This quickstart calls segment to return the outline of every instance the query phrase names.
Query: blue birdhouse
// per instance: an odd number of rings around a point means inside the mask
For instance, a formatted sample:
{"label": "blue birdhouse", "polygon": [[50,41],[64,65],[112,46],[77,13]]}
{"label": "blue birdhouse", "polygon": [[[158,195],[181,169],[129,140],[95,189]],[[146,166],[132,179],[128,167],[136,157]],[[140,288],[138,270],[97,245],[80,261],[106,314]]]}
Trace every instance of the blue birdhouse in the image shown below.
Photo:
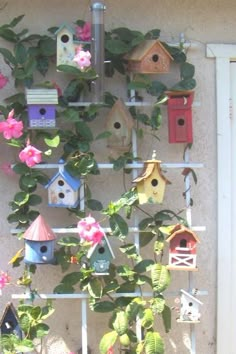
{"label": "blue birdhouse", "polygon": [[55,259],[54,258],[54,245],[56,237],[41,215],[39,215],[26,231],[23,236],[25,240],[25,255],[24,259],[25,263],[34,264],[45,264],[54,263]]}
{"label": "blue birdhouse", "polygon": [[20,339],[24,338],[23,337],[23,333],[19,325],[19,321],[16,310],[15,309],[12,303],[8,303],[5,309],[2,317],[0,321],[0,334],[3,335],[8,335],[12,334],[17,336]]}
{"label": "blue birdhouse", "polygon": [[53,177],[45,187],[48,189],[48,205],[53,207],[76,208],[79,203],[79,189],[81,185],[80,179],[74,177],[69,174],[64,168],[64,164],[60,163],[59,167],[59,171]]}
{"label": "blue birdhouse", "polygon": [[99,244],[96,244],[92,247],[91,248],[88,253],[88,258],[90,261],[90,266],[95,269],[95,275],[108,275],[109,273],[109,269],[111,260],[115,258],[114,254],[111,247],[106,235],[105,234],[102,240]]}
{"label": "blue birdhouse", "polygon": [[58,93],[56,89],[28,89],[26,92],[26,99],[28,107],[28,112],[29,128],[55,128],[56,124],[56,106],[58,103]]}

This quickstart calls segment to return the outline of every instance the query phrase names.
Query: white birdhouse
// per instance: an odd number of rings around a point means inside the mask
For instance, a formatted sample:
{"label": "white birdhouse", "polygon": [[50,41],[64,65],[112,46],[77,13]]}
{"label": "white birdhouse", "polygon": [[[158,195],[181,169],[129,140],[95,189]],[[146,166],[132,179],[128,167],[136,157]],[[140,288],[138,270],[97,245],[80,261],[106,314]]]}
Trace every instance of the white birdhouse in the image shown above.
{"label": "white birdhouse", "polygon": [[186,290],[181,289],[181,294],[180,305],[181,303],[179,318],[176,322],[198,323],[200,322],[200,318],[201,316],[200,312],[200,308],[203,304],[202,302],[192,295],[185,291]]}

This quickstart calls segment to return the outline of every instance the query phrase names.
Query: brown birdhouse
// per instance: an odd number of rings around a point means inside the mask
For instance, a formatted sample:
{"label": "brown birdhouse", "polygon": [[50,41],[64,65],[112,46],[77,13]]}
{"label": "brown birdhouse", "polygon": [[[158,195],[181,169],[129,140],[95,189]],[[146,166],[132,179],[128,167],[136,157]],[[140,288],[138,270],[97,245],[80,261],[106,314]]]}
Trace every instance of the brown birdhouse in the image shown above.
{"label": "brown birdhouse", "polygon": [[192,105],[193,101],[194,93],[193,91],[183,91],[179,92],[175,91],[169,91],[165,93],[168,95],[167,109],[168,113],[168,123],[169,143],[193,143],[192,118]]}
{"label": "brown birdhouse", "polygon": [[133,118],[129,111],[125,105],[122,100],[117,100],[111,109],[107,117],[106,122],[106,128],[111,134],[107,142],[109,148],[120,151],[124,152],[129,150],[131,145],[132,136]]}
{"label": "brown birdhouse", "polygon": [[144,167],[142,173],[138,177],[133,180],[133,183],[136,183],[138,196],[140,204],[151,203],[162,203],[164,196],[166,184],[170,184],[171,183],[163,174],[160,167],[161,161],[155,159],[155,152],[152,158],[152,160],[148,160],[144,162]]}
{"label": "brown birdhouse", "polygon": [[201,242],[200,241],[196,234],[191,230],[182,225],[178,224],[174,228],[169,236],[166,241],[169,242],[169,263],[167,268],[171,270],[178,270],[197,271],[198,269],[196,266],[196,257],[197,259],[196,249],[197,243]]}
{"label": "brown birdhouse", "polygon": [[129,53],[124,57],[128,62],[128,68],[127,66],[128,71],[136,73],[150,74],[161,73],[168,73],[170,69],[170,64],[173,59],[169,52],[165,48],[159,40],[145,40],[137,46]]}

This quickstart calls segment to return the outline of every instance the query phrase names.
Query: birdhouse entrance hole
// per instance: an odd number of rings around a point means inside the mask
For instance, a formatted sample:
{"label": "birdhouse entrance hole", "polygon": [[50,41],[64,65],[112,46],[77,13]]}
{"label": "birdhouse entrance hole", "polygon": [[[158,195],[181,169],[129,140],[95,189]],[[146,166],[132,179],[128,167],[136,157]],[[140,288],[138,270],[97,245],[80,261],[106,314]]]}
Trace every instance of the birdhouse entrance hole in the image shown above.
{"label": "birdhouse entrance hole", "polygon": [[59,198],[63,199],[65,197],[64,193],[59,193]]}
{"label": "birdhouse entrance hole", "polygon": [[158,62],[159,58],[160,57],[156,54],[155,53],[152,57],[153,62]]}
{"label": "birdhouse entrance hole", "polygon": [[46,113],[46,109],[44,108],[40,108],[39,112],[43,117]]}
{"label": "birdhouse entrance hole", "polygon": [[152,179],[151,183],[153,187],[156,187],[158,184],[158,180],[156,179]]}
{"label": "birdhouse entrance hole", "polygon": [[192,302],[189,302],[189,303],[190,308],[193,304]]}
{"label": "birdhouse entrance hole", "polygon": [[180,247],[182,248],[186,248],[187,247],[187,243],[186,239],[182,239],[181,241],[180,239]]}
{"label": "birdhouse entrance hole", "polygon": [[58,183],[59,186],[63,186],[64,185],[64,181],[63,180],[59,180]]}
{"label": "birdhouse entrance hole", "polygon": [[105,248],[103,247],[99,247],[98,252],[100,253],[98,254],[103,254],[105,252]]}
{"label": "birdhouse entrance hole", "polygon": [[115,122],[114,125],[115,130],[116,129],[120,129],[121,127],[121,126],[120,122]]}
{"label": "birdhouse entrance hole", "polygon": [[61,36],[61,40],[63,43],[67,43],[69,40],[69,36],[65,34]]}
{"label": "birdhouse entrance hole", "polygon": [[47,251],[47,246],[44,245],[40,247],[41,254],[42,253],[46,253]]}
{"label": "birdhouse entrance hole", "polygon": [[180,126],[184,126],[185,122],[184,118],[179,118],[178,121],[178,125]]}

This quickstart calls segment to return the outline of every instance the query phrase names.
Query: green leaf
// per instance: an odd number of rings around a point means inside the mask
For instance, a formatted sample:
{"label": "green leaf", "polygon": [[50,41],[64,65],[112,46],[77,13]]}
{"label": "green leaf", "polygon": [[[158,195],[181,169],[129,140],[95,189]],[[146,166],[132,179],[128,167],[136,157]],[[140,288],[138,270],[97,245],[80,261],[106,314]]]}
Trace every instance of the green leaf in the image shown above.
{"label": "green leaf", "polygon": [[46,324],[42,323],[38,323],[32,330],[32,331],[34,334],[36,338],[41,338],[45,336],[49,333],[49,326]]}
{"label": "green leaf", "polygon": [[18,16],[13,18],[13,20],[9,23],[9,27],[14,27],[23,19],[25,15],[23,14],[24,15],[20,15]]}
{"label": "green leaf", "polygon": [[70,247],[73,246],[75,247],[79,245],[80,243],[80,239],[72,236],[68,236],[64,237],[58,240],[57,243],[58,245]]}
{"label": "green leaf", "polygon": [[149,308],[139,312],[139,316],[141,320],[141,324],[145,329],[149,329],[153,326],[154,322],[154,318],[151,308],[150,310]]}
{"label": "green leaf", "polygon": [[161,314],[163,311],[165,307],[165,300],[162,295],[158,295],[158,296],[151,299],[150,301],[150,305],[152,310],[154,314]]}
{"label": "green leaf", "polygon": [[0,37],[1,37],[6,40],[10,42],[14,42],[13,43],[17,41],[17,37],[16,33],[12,30],[6,27],[2,26],[1,28],[0,26]]}
{"label": "green leaf", "polygon": [[164,90],[165,92],[167,90],[167,86],[161,82],[159,81],[152,81],[150,86],[147,89],[147,91],[150,95],[158,97],[164,93]]}
{"label": "green leaf", "polygon": [[[0,54],[2,54],[2,57],[3,55],[5,61],[10,63],[15,66],[16,64],[17,66],[17,62],[14,56],[13,55],[8,49],[4,48],[0,48]],[[0,35],[1,37],[1,33]]]}
{"label": "green leaf", "polygon": [[14,201],[17,205],[21,206],[27,203],[29,199],[29,194],[24,192],[19,192],[15,195],[14,200]]}
{"label": "green leaf", "polygon": [[20,183],[25,187],[30,188],[28,189],[33,188],[37,185],[37,180],[29,175],[22,175],[20,179]]}
{"label": "green leaf", "polygon": [[124,219],[118,214],[114,214],[110,217],[109,221],[111,230],[113,235],[121,239],[123,239],[127,236],[129,231],[128,226]]}
{"label": "green leaf", "polygon": [[113,322],[113,327],[114,329],[117,333],[120,336],[126,333],[128,329],[129,324],[128,321],[127,315],[125,311],[120,311],[116,313],[116,316]]}
{"label": "green leaf", "polygon": [[84,139],[88,141],[92,141],[93,139],[93,135],[91,130],[85,122],[78,122],[76,123],[76,127],[78,131],[78,132]]}
{"label": "green leaf", "polygon": [[17,352],[17,353],[24,352],[22,353],[32,352],[34,349],[34,345],[32,341],[28,339],[24,339],[18,343],[15,344],[15,348]]}
{"label": "green leaf", "polygon": [[159,263],[152,265],[151,270],[151,277],[152,281],[153,291],[159,293],[163,292],[169,286],[170,282],[170,273],[166,267],[166,266],[163,265]]}
{"label": "green leaf", "polygon": [[108,350],[114,345],[117,339],[118,335],[116,332],[117,331],[112,331],[105,334],[104,335],[101,340],[99,344],[99,348],[100,354],[107,354]]}
{"label": "green leaf", "polygon": [[96,312],[104,313],[113,311],[115,308],[115,306],[113,302],[107,301],[102,301],[100,302],[95,302],[92,307],[92,310]]}
{"label": "green leaf", "polygon": [[144,345],[145,349],[145,354],[163,354],[164,352],[164,344],[163,340],[158,332],[147,332],[145,337],[145,341]]}
{"label": "green leaf", "polygon": [[40,204],[42,202],[42,198],[38,195],[35,194],[31,194],[29,197],[28,203],[30,204],[28,205],[34,206]]}
{"label": "green leaf", "polygon": [[20,43],[17,43],[14,49],[15,53],[15,58],[18,63],[22,65],[22,64],[26,62],[27,58],[27,51],[25,47],[22,43],[23,42],[18,42]]}
{"label": "green leaf", "polygon": [[138,263],[134,266],[134,271],[138,273],[142,273],[147,271],[151,268],[149,267],[154,264],[154,261],[150,259],[145,259]]}
{"label": "green leaf", "polygon": [[54,136],[56,137],[50,138],[44,138],[44,141],[47,146],[55,148],[59,146],[60,142],[60,136],[58,135]]}
{"label": "green leaf", "polygon": [[184,79],[179,82],[173,86],[172,86],[170,90],[176,91],[189,90],[193,90],[196,86],[196,80],[192,78],[188,79]]}
{"label": "green leaf", "polygon": [[40,72],[41,76],[42,74],[44,77],[47,72],[49,68],[49,58],[44,56],[40,56],[42,57],[37,57],[36,65],[36,69]]}
{"label": "green leaf", "polygon": [[96,136],[95,140],[104,139],[109,138],[112,134],[112,133],[108,131],[104,131],[106,132],[103,132]]}
{"label": "green leaf", "polygon": [[73,272],[71,273],[70,273],[64,276],[62,280],[61,279],[61,283],[62,283],[72,286],[78,283],[82,278],[83,277],[81,273],[79,272]]}
{"label": "green leaf", "polygon": [[165,305],[164,310],[162,312],[162,316],[163,322],[165,329],[166,333],[168,333],[170,331],[171,327],[171,311],[170,307],[169,307]]}
{"label": "green leaf", "polygon": [[102,285],[98,278],[92,278],[89,282],[88,287],[88,291],[91,297],[92,296],[94,298],[101,298],[102,294]]}
{"label": "green leaf", "polygon": [[94,211],[101,211],[103,208],[103,206],[101,202],[97,200],[93,199],[89,199],[88,201],[87,199],[86,205],[88,208]]}
{"label": "green leaf", "polygon": [[180,65],[180,73],[181,79],[186,79],[193,78],[195,73],[195,69],[194,65],[191,64],[187,62],[185,62]]}
{"label": "green leaf", "polygon": [[39,47],[42,55],[47,56],[52,56],[56,54],[56,41],[49,37],[45,37],[39,41]]}
{"label": "green leaf", "polygon": [[142,301],[141,298],[134,298],[130,304],[128,306],[127,304],[126,310],[125,310],[128,317],[128,320],[131,321],[131,322],[136,320],[136,316],[138,315],[139,311],[140,311],[144,308],[145,302]]}
{"label": "green leaf", "polygon": [[155,39],[159,38],[161,30],[160,32],[160,29],[153,29],[149,31],[145,34],[145,38],[148,39]]}
{"label": "green leaf", "polygon": [[128,45],[123,41],[119,39],[110,39],[105,42],[105,48],[110,52],[117,55],[118,54],[122,54],[126,53],[131,49],[129,45]]}
{"label": "green leaf", "polygon": [[152,241],[155,236],[155,234],[150,231],[151,232],[140,232],[139,235],[140,243],[140,247],[144,247],[149,243]]}
{"label": "green leaf", "polygon": [[63,294],[67,294],[74,293],[75,289],[69,284],[62,283],[55,287],[53,291],[54,293]]}

